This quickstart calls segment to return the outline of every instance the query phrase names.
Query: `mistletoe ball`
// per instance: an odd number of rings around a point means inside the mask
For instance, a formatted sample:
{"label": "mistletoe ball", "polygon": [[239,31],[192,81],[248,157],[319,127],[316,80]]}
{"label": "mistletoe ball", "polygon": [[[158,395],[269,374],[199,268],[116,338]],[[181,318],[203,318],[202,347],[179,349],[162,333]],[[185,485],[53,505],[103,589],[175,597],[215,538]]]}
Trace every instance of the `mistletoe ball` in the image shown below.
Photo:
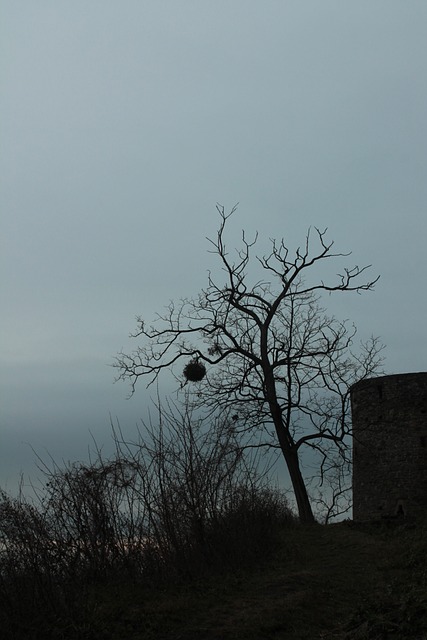
{"label": "mistletoe ball", "polygon": [[188,362],[183,371],[183,373],[187,381],[195,382],[199,382],[205,377],[206,373],[206,369],[204,365],[196,360],[192,360]]}

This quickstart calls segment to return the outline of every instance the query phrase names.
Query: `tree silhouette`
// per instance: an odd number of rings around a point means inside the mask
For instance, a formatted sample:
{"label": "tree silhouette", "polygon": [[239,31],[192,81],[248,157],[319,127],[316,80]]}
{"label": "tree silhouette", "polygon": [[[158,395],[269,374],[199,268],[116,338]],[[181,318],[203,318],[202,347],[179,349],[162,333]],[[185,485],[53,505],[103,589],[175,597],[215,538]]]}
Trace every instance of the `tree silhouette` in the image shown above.
{"label": "tree silhouette", "polygon": [[[114,364],[119,370],[118,379],[131,381],[132,394],[140,377],[146,377],[150,387],[163,369],[173,369],[180,362],[204,367],[195,386],[194,402],[214,410],[232,409],[234,425],[247,432],[262,430],[268,444],[281,448],[289,472],[301,522],[314,522],[314,516],[301,467],[301,451],[307,447],[321,455],[320,472],[329,467],[336,471],[336,462],[330,462],[334,455],[347,461],[348,437],[351,428],[349,416],[349,388],[354,382],[374,373],[380,367],[382,346],[376,337],[354,348],[355,327],[326,314],[321,304],[322,294],[371,291],[379,278],[364,282],[360,279],[369,266],[344,268],[343,273],[326,280],[320,278],[320,268],[327,260],[343,258],[350,254],[333,253],[333,242],[326,241],[326,231],[316,229],[307,233],[304,246],[292,254],[283,240],[272,240],[269,255],[251,256],[258,237],[249,242],[242,231],[242,245],[232,260],[227,250],[224,238],[227,222],[237,207],[227,214],[219,204],[220,225],[214,240],[208,238],[212,251],[219,259],[226,279],[219,283],[209,271],[207,287],[194,298],[185,298],[176,303],[172,302],[150,327],[139,316],[137,331],[131,336],[144,340],[131,354],[119,353]],[[252,283],[247,271],[256,265],[264,277]],[[182,385],[192,380],[186,375]]]}

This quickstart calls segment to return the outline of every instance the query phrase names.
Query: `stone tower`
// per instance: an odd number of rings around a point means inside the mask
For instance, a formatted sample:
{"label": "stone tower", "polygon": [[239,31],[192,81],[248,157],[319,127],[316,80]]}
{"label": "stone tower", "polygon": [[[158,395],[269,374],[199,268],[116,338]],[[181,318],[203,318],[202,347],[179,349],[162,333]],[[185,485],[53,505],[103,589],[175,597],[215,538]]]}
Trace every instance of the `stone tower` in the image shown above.
{"label": "stone tower", "polygon": [[351,388],[351,398],[353,429],[353,516],[356,521],[401,516],[416,517],[427,513],[427,372],[392,375],[362,380]]}

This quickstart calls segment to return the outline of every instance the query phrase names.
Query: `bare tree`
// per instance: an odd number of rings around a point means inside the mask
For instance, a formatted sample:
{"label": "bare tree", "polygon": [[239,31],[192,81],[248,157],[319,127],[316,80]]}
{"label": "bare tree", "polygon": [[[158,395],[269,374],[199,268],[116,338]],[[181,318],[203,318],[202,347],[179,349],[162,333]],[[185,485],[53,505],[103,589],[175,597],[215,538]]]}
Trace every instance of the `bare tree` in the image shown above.
{"label": "bare tree", "polygon": [[[258,235],[250,242],[242,232],[242,246],[232,259],[228,253],[224,239],[226,224],[236,207],[227,214],[219,204],[220,225],[215,240],[209,239],[212,254],[218,255],[226,280],[218,283],[209,271],[207,288],[202,290],[196,298],[185,298],[176,303],[172,302],[150,327],[141,317],[137,317],[138,329],[131,337],[143,339],[143,344],[130,354],[120,353],[114,362],[119,371],[118,379],[130,381],[132,394],[139,378],[145,376],[150,387],[163,369],[174,370],[178,362],[186,363],[181,379],[183,385],[190,381],[196,382],[195,402],[213,410],[232,409],[233,418],[240,429],[253,433],[259,428],[266,437],[264,443],[281,448],[289,472],[301,521],[312,522],[314,517],[301,467],[301,450],[308,447],[325,459],[333,446],[340,451],[345,450],[350,429],[348,410],[350,385],[357,380],[372,374],[380,366],[382,345],[376,337],[354,349],[355,327],[326,314],[321,304],[321,294],[371,291],[378,279],[362,281],[367,267],[344,268],[343,273],[325,280],[320,275],[320,268],[327,261],[350,255],[333,252],[333,242],[326,241],[326,231],[316,229],[307,233],[304,246],[292,254],[283,240],[271,240],[271,253],[261,256],[251,256]],[[256,265],[264,277],[253,282],[247,272]]]}

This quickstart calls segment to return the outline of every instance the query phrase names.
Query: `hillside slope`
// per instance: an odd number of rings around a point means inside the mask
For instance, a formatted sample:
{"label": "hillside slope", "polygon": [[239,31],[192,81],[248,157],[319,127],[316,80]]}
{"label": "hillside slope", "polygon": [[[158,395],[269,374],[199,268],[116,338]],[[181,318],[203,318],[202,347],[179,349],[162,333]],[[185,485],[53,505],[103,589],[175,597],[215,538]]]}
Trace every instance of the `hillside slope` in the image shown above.
{"label": "hillside slope", "polygon": [[120,586],[97,589],[93,595],[96,614],[92,629],[97,637],[110,639],[151,640],[159,638],[166,640],[227,640],[236,639],[259,640],[311,640],[318,639],[369,640],[396,639],[427,640],[427,526],[406,524],[358,525],[348,522],[330,526],[298,527],[282,530],[275,554],[254,567],[249,567],[191,582],[148,590],[140,586]]}

